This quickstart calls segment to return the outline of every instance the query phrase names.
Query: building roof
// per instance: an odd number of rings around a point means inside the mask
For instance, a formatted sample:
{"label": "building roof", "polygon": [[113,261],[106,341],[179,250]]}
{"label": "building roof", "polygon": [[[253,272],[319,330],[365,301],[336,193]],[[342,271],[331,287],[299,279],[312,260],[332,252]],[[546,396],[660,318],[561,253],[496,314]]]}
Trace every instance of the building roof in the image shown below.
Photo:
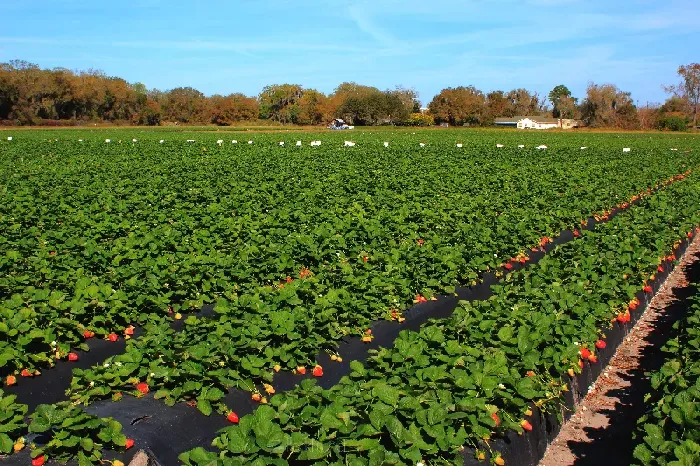
{"label": "building roof", "polygon": [[500,117],[495,119],[495,123],[516,123],[521,120],[525,119],[529,119],[541,123],[557,123],[560,121],[556,118],[537,116],[515,116],[513,117]]}

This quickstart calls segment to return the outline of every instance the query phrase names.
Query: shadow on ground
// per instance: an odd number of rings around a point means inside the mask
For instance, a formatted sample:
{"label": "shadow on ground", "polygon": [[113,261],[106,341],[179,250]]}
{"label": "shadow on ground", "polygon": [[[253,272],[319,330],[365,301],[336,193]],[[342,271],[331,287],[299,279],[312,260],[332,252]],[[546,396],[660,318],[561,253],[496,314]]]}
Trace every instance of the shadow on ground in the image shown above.
{"label": "shadow on ground", "polygon": [[[610,390],[606,395],[620,399],[613,408],[598,411],[609,418],[609,426],[602,428],[593,428],[589,427],[584,429],[590,441],[585,442],[569,441],[568,445],[577,459],[573,466],[627,466],[633,462],[633,451],[637,442],[631,438],[637,421],[644,411],[644,397],[651,389],[650,379],[644,375],[646,372],[659,370],[664,361],[664,353],[660,350],[664,343],[674,336],[673,324],[685,315],[689,305],[689,299],[697,288],[691,287],[672,289],[674,300],[664,313],[652,322],[656,329],[643,340],[649,344],[642,349],[639,369],[632,370],[623,379],[629,382],[630,386],[623,389]],[[692,283],[700,283],[700,253],[696,253],[694,262],[686,268],[688,281]]]}

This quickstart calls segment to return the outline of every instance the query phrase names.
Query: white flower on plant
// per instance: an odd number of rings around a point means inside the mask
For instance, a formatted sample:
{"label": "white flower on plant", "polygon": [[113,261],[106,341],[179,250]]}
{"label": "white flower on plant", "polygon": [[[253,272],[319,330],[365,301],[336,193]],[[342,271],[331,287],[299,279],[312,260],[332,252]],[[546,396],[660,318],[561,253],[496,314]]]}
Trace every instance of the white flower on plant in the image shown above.
{"label": "white flower on plant", "polygon": [[57,344],[55,340],[51,342],[50,345],[52,346],[56,346]]}
{"label": "white flower on plant", "polygon": [[503,390],[507,388],[506,387],[505,385],[501,383],[501,384],[498,385],[499,388]]}
{"label": "white flower on plant", "polygon": [[122,366],[122,363],[120,362],[115,362],[115,366],[120,367]]}
{"label": "white flower on plant", "polygon": [[420,461],[416,463],[416,466],[425,466],[425,464],[421,461]]}
{"label": "white flower on plant", "polygon": [[107,368],[110,367],[110,363],[106,362],[103,364],[103,367]]}
{"label": "white flower on plant", "polygon": [[151,372],[150,375],[150,377],[155,377],[155,373],[153,372]]}
{"label": "white flower on plant", "polygon": [[91,381],[89,384],[90,387],[94,387],[95,384],[94,381]]}

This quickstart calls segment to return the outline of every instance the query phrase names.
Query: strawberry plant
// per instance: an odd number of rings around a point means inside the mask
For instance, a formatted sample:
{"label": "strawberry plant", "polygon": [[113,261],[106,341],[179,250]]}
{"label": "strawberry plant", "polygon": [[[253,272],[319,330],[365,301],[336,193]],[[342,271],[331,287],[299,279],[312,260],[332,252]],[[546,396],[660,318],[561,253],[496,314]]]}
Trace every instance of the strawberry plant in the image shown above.
{"label": "strawberry plant", "polygon": [[241,417],[238,424],[223,429],[213,443],[220,453],[196,449],[180,456],[184,464],[206,464],[218,458],[222,463],[284,464],[284,460],[322,460],[330,465],[366,460],[410,465],[427,459],[432,464],[452,464],[459,459],[464,445],[469,446],[477,457],[503,458],[489,445],[492,438],[510,429],[528,435],[532,404],[546,411],[560,413],[564,392],[568,390],[569,370],[576,374],[584,364],[596,364],[595,351],[605,337],[605,332],[620,309],[628,307],[635,293],[641,291],[663,257],[700,222],[695,199],[699,181],[693,176],[650,197],[593,231],[582,232],[580,239],[558,247],[533,267],[510,274],[489,301],[464,302],[448,320],[428,323],[417,332],[401,332],[392,349],[380,348],[365,364],[351,363],[352,373],[332,389],[322,390],[311,380],[304,380],[297,389],[271,398],[269,406],[260,406],[253,415]]}
{"label": "strawberry plant", "polygon": [[27,426],[24,421],[24,417],[27,411],[27,406],[16,402],[16,395],[6,394],[0,389],[0,454],[10,454],[14,451],[21,450],[24,446],[24,436],[27,430]]}
{"label": "strawberry plant", "polygon": [[[193,449],[183,461],[203,465],[214,456],[232,462],[282,463],[281,456],[302,460],[399,462],[452,462],[464,444],[485,456],[490,447],[487,439],[511,429],[527,435],[530,404],[555,410],[569,379],[584,364],[594,364],[606,326],[624,324],[635,311],[634,294],[648,285],[652,272],[669,260],[673,244],[697,222],[696,151],[668,155],[668,138],[632,138],[636,150],[610,156],[623,141],[615,135],[547,135],[548,151],[516,150],[516,141],[541,144],[543,135],[464,133],[464,147],[456,148],[449,132],[417,132],[374,151],[379,134],[358,135],[357,147],[343,149],[341,136],[324,134],[324,146],[280,147],[277,135],[257,134],[255,144],[217,145],[213,137],[197,135],[198,144],[156,144],[162,136],[158,131],[137,139],[96,131],[94,139],[76,143],[70,133],[28,133],[0,150],[0,374],[6,385],[18,385],[61,359],[77,361],[95,338],[128,342],[126,351],[88,369],[74,369],[69,395],[75,403],[151,393],[168,404],[186,400],[205,414],[236,412],[222,400],[231,387],[247,390],[262,403],[253,417],[239,417],[217,440],[218,454]],[[607,221],[614,206],[627,211],[596,232],[576,231],[577,240],[547,257],[538,266],[508,273],[491,301],[461,305],[449,321],[429,323],[418,333],[402,333],[393,349],[381,349],[364,365],[353,363],[353,372],[337,387],[324,391],[308,380],[292,393],[275,394],[271,374],[282,370],[324,378],[313,357],[321,351],[335,353],[340,339],[353,334],[371,343],[370,324],[380,318],[402,323],[405,309],[479,280],[486,271],[516,270],[563,228],[576,229],[589,215]],[[65,446],[62,439],[83,434],[52,426],[59,442],[37,452],[37,461],[74,456],[95,462],[100,457],[79,445]],[[215,315],[201,318],[191,313],[215,303]],[[86,432],[97,446],[100,428],[96,424]],[[495,150],[494,137],[513,146]],[[132,338],[134,325],[144,333]],[[589,148],[581,157],[582,139]]]}
{"label": "strawberry plant", "polygon": [[663,350],[668,357],[660,370],[650,374],[653,391],[644,398],[648,410],[639,420],[635,436],[639,442],[634,451],[634,457],[638,463],[645,466],[656,465],[690,465],[700,463],[700,413],[697,408],[700,398],[700,299],[696,293],[686,316],[674,324],[676,335],[665,344]]}
{"label": "strawberry plant", "polygon": [[122,427],[120,423],[110,418],[103,419],[87,414],[78,407],[65,403],[59,403],[55,405],[39,405],[30,417],[29,432],[43,435],[48,440],[42,445],[32,449],[31,458],[47,458],[54,459],[60,462],[65,462],[75,459],[79,465],[103,464],[102,449],[123,450],[129,445],[133,446],[133,440],[128,439],[121,431]]}

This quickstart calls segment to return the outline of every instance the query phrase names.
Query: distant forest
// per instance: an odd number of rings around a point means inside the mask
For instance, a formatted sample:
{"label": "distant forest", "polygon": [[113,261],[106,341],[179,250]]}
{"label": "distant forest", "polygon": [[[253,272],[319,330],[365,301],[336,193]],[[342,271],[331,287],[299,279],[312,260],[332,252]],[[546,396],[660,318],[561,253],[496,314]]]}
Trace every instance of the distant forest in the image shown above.
{"label": "distant forest", "polygon": [[64,68],[44,69],[27,61],[16,60],[0,64],[0,125],[43,125],[66,126],[103,122],[132,125],[232,125],[237,123],[323,125],[338,117],[353,125],[394,125],[425,126],[444,123],[459,126],[491,126],[496,118],[522,115],[579,119],[586,126],[631,129],[665,129],[682,130],[697,125],[698,96],[700,92],[700,64],[679,67],[680,84],[666,87],[670,97],[665,103],[641,108],[635,106],[631,95],[610,84],[589,84],[585,97],[580,99],[573,96],[565,85],[558,85],[545,97],[521,88],[508,91],[497,90],[485,93],[471,85],[444,89],[423,109],[414,90],[400,87],[384,90],[351,82],[342,83],[330,95],[295,84],[277,84],[265,86],[257,97],[239,93],[207,96],[192,87],[181,87],[165,91],[154,89],[94,70],[72,71]]}

